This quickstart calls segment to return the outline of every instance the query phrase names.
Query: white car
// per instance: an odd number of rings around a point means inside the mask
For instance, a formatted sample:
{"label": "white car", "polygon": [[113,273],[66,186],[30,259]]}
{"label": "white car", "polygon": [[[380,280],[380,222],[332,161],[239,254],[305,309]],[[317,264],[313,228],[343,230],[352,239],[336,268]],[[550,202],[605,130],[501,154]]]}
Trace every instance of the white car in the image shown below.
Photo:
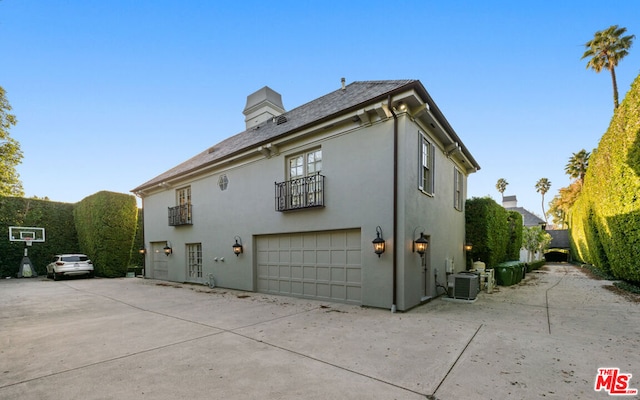
{"label": "white car", "polygon": [[52,262],[46,266],[48,278],[52,278],[56,281],[64,277],[85,275],[89,278],[94,278],[94,266],[87,256],[83,254],[62,254],[54,256],[54,257]]}

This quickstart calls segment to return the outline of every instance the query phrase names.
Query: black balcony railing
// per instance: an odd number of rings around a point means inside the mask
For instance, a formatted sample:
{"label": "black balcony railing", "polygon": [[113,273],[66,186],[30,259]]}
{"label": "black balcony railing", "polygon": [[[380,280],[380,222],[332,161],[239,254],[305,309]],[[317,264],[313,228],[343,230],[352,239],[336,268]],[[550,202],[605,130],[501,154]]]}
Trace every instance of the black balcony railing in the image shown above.
{"label": "black balcony railing", "polygon": [[324,207],[324,182],[325,178],[322,174],[315,175],[291,180],[279,183],[275,182],[275,205],[276,211],[287,211],[308,208]]}
{"label": "black balcony railing", "polygon": [[169,226],[192,225],[192,208],[191,204],[185,204],[177,206],[168,208],[168,222]]}

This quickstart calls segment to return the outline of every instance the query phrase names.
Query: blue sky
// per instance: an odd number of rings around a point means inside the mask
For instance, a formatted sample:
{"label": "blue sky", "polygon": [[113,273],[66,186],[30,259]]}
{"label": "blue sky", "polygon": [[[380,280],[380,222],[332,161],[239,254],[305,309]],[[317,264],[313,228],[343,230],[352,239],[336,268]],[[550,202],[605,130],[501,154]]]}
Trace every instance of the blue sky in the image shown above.
{"label": "blue sky", "polygon": [[[517,195],[520,205],[541,216],[541,197],[533,186],[543,176],[553,183],[544,205],[569,181],[563,169],[572,153],[584,148],[592,151],[607,128],[613,112],[611,78],[607,71],[596,75],[580,58],[594,33],[616,23],[640,37],[640,3],[636,0],[609,2],[559,1],[317,1],[239,2],[139,0],[81,1],[1,0],[0,5],[0,36],[3,40],[0,79],[19,122],[10,133],[21,144],[25,159],[18,169],[27,196],[49,197],[53,201],[76,202],[103,189],[125,193],[229,136],[244,130],[243,110],[247,95],[267,85],[282,94],[285,109],[291,109],[339,88],[341,80],[419,79],[483,169],[469,177],[468,197],[488,195],[500,201],[494,184],[501,177],[510,182],[504,195]],[[621,100],[640,71],[640,38],[617,69],[618,84]]]}

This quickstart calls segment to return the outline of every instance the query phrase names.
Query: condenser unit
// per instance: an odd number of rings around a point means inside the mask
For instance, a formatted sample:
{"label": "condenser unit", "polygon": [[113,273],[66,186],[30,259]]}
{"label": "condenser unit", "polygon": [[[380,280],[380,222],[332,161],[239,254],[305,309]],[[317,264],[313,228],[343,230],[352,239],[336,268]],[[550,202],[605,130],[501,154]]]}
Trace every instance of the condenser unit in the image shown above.
{"label": "condenser unit", "polygon": [[474,300],[477,295],[479,287],[479,276],[472,273],[460,273],[456,274],[450,275],[448,279],[449,293],[450,297],[455,299]]}

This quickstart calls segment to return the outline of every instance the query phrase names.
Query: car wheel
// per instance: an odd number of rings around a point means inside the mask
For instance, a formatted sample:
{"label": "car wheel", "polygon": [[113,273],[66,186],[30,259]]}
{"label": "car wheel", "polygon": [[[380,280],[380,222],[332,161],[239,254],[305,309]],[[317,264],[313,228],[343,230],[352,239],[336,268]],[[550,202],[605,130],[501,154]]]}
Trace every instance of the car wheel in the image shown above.
{"label": "car wheel", "polygon": [[88,275],[88,278],[94,278],[95,274],[94,276],[94,272],[90,272]]}
{"label": "car wheel", "polygon": [[61,278],[62,277],[58,275],[58,273],[57,275],[55,271],[53,271],[53,280],[55,281],[59,281]]}

